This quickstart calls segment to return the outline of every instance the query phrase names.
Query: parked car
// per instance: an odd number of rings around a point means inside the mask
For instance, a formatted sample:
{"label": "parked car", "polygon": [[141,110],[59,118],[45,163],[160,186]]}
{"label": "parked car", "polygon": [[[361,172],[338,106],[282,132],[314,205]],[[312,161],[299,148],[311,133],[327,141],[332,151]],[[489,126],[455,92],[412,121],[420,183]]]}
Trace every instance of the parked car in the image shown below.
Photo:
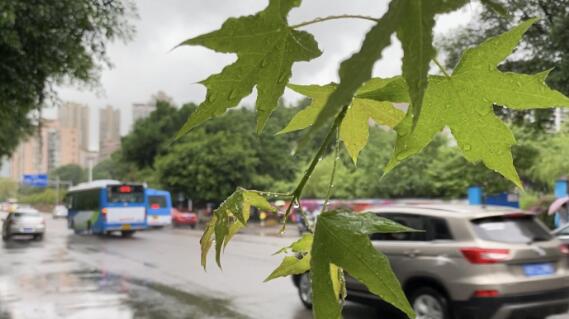
{"label": "parked car", "polygon": [[54,219],[59,218],[66,218],[68,214],[67,208],[63,205],[56,205],[53,210],[52,212],[52,216]]}
{"label": "parked car", "polygon": [[[485,207],[461,205],[432,205],[428,206],[394,206],[371,211],[423,232],[389,234],[375,234],[371,236],[372,244],[387,256],[418,318],[443,319],[485,319],[522,318],[540,319],[555,314],[566,313],[569,309],[569,272],[565,255],[569,252],[535,216],[516,209],[489,206]],[[387,310],[386,305],[369,292],[365,286],[346,274],[347,300],[383,305],[384,310],[398,314],[389,318],[395,318],[402,314],[391,307]],[[293,276],[293,281],[298,289],[301,301],[307,306],[311,306],[312,296],[309,273]]]}
{"label": "parked car", "polygon": [[41,214],[36,209],[30,208],[18,208],[15,212],[11,212],[3,221],[2,226],[2,239],[7,242],[13,235],[30,235],[36,240],[42,240],[46,229],[46,225],[45,220]]}
{"label": "parked car", "polygon": [[172,208],[172,223],[175,227],[180,226],[189,226],[193,229],[195,228],[198,222],[198,217],[196,213],[190,212],[182,211],[176,208]]}

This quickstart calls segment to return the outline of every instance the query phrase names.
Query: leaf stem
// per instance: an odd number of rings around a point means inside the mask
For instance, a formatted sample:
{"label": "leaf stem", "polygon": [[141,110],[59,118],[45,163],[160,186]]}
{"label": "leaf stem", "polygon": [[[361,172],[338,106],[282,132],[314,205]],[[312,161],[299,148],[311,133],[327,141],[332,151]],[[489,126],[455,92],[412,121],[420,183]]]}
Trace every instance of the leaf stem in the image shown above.
{"label": "leaf stem", "polygon": [[318,23],[331,20],[342,19],[359,19],[373,21],[378,23],[379,19],[373,17],[361,15],[355,15],[345,14],[343,15],[336,15],[324,17],[319,17],[309,21],[304,22],[294,25],[290,26],[290,28],[294,29],[302,27],[309,25]]}
{"label": "leaf stem", "polygon": [[[283,225],[281,229],[282,234],[285,230],[286,226],[286,222],[291,212],[293,205],[297,202],[300,206],[300,198],[302,194],[304,188],[309,179],[317,165],[320,161],[325,152],[332,141],[337,130],[343,119],[345,115],[347,110],[347,106],[345,106],[339,114],[335,120],[334,123],[327,134],[324,140],[311,162],[308,168],[305,172],[301,180],[295,189],[292,194],[292,199],[287,209],[283,218]],[[301,208],[301,213],[306,221],[307,219],[306,215]],[[309,231],[313,232],[310,225],[306,225],[309,226]]]}
{"label": "leaf stem", "polygon": [[337,164],[339,157],[340,139],[339,132],[339,128],[337,128],[336,131],[336,141],[334,159],[332,171],[331,173],[329,185],[325,201],[323,205],[322,212],[326,212],[328,204],[332,195],[334,186],[334,181],[336,172]]}
{"label": "leaf stem", "polygon": [[432,60],[437,66],[442,73],[448,78],[450,78],[451,77],[442,64],[435,58],[432,59]]}

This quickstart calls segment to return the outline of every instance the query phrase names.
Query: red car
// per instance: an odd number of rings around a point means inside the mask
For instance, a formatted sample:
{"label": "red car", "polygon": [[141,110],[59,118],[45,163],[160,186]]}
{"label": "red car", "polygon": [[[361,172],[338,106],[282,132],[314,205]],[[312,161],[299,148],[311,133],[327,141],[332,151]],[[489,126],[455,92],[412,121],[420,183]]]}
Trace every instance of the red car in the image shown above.
{"label": "red car", "polygon": [[181,211],[173,207],[172,212],[172,222],[175,227],[177,226],[181,226],[188,225],[193,229],[195,228],[198,222],[198,218],[196,213],[190,212]]}

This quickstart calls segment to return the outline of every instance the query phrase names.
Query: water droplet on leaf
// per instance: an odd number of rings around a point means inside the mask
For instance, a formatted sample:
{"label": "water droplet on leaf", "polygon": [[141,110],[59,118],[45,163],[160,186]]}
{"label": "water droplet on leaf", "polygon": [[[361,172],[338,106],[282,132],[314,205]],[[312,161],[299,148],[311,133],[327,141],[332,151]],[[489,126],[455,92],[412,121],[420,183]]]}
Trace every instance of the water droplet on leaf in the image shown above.
{"label": "water droplet on leaf", "polygon": [[287,73],[283,73],[278,79],[278,83],[281,84],[288,80],[288,75]]}
{"label": "water droplet on leaf", "polygon": [[469,144],[464,144],[463,149],[466,151],[470,151],[472,148],[473,147]]}
{"label": "water droplet on leaf", "polygon": [[228,96],[228,100],[234,100],[238,98],[238,94],[237,90],[233,89],[234,90],[231,90]]}

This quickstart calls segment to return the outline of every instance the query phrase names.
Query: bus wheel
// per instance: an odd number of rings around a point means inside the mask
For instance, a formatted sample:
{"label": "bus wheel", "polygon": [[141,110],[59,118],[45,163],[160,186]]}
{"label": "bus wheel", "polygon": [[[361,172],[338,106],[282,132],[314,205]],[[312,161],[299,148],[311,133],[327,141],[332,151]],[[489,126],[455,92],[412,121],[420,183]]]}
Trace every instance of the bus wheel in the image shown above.
{"label": "bus wheel", "polygon": [[125,231],[121,231],[121,236],[124,238],[129,238],[133,236],[135,232],[134,230],[129,230]]}

